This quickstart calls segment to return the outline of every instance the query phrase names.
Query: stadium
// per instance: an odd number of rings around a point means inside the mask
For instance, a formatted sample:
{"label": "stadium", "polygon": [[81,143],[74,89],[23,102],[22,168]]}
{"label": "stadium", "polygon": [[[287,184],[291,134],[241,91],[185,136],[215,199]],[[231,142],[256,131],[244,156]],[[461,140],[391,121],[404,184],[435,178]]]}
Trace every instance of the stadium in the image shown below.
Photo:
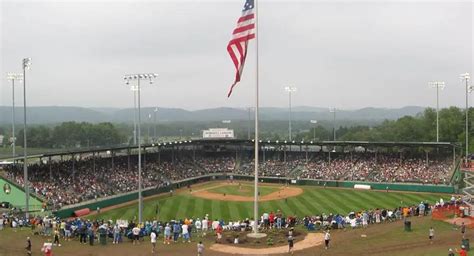
{"label": "stadium", "polygon": [[[389,142],[381,143],[338,141],[290,141],[261,141],[259,184],[259,215],[263,217],[260,228],[264,229],[267,217],[269,238],[265,238],[261,245],[245,237],[253,223],[253,141],[223,138],[197,138],[193,140],[163,142],[142,146],[143,226],[140,235],[144,240],[153,229],[163,230],[167,223],[182,222],[192,226],[208,217],[210,228],[216,220],[223,228],[223,237],[216,248],[209,247],[209,255],[234,251],[224,246],[234,246],[235,238],[240,239],[239,249],[249,248],[249,254],[287,252],[286,240],[274,231],[294,227],[299,235],[295,237],[295,253],[313,256],[314,247],[322,244],[322,230],[333,228],[333,236],[353,232],[353,236],[365,237],[374,225],[374,232],[381,232],[377,224],[393,227],[395,235],[415,237],[430,225],[436,225],[437,229],[451,229],[449,222],[456,216],[470,215],[468,205],[461,202],[467,197],[461,197],[459,187],[462,183],[462,165],[456,155],[456,145],[448,143],[421,143]],[[81,237],[78,221],[90,222],[105,230],[108,241],[104,242],[99,237],[97,242],[109,244],[114,240],[114,225],[119,224],[125,245],[133,226],[138,220],[137,165],[139,148],[127,146],[35,155],[36,163],[29,165],[31,188],[30,212],[38,214],[36,218],[39,223],[60,220],[56,225],[77,226],[67,233],[76,238]],[[24,203],[22,164],[3,165],[2,181],[13,189],[8,198],[12,198],[10,203],[20,212]],[[400,244],[393,249],[404,255],[406,247],[415,255],[426,250],[425,243]],[[201,229],[191,230],[192,241],[205,239],[205,244],[216,239],[211,229],[205,237]],[[409,227],[404,221],[404,209],[408,209],[412,220]],[[34,231],[41,234],[51,232],[41,224]],[[388,239],[381,242],[381,248],[395,246]],[[193,252],[193,246],[179,245],[179,250]],[[470,228],[470,218],[458,218]],[[420,202],[427,207],[420,212]],[[56,248],[58,254],[64,248]],[[365,250],[363,246],[357,250]]]}
{"label": "stadium", "polygon": [[470,1],[298,1],[245,0],[219,1],[168,0],[134,1],[0,1],[0,73],[5,74],[0,93],[0,256],[34,255],[101,256],[181,255],[216,256],[239,255],[300,255],[467,256],[472,245],[474,222],[474,108],[470,107],[472,91],[473,42],[465,37],[473,30],[474,3]]}

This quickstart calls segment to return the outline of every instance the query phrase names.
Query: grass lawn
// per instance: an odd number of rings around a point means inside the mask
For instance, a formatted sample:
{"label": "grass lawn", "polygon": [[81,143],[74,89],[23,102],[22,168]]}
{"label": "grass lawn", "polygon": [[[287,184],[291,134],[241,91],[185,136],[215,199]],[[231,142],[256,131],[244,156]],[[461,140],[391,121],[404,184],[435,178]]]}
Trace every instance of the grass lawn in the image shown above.
{"label": "grass lawn", "polygon": [[[443,194],[388,192],[364,190],[343,189],[301,186],[305,193],[298,196],[280,200],[268,201],[259,203],[259,213],[281,210],[286,215],[294,215],[298,216],[313,215],[323,213],[338,213],[345,214],[349,212],[375,208],[393,208],[403,205],[419,204],[422,200],[433,204],[442,197],[446,201],[451,195]],[[240,220],[253,217],[253,202],[240,202],[211,200],[194,197],[186,189],[172,196],[166,195],[157,198],[145,199],[143,214],[144,218],[149,220],[158,218],[164,220],[202,217],[208,213],[211,219]],[[97,218],[112,219],[133,219],[137,214],[137,202],[133,204],[101,213]],[[211,188],[217,183],[207,183],[201,186],[196,184],[193,189]],[[272,189],[276,187],[261,185],[262,190],[268,188]],[[157,216],[155,211],[159,209]]]}
{"label": "grass lawn", "polygon": [[[454,231],[449,224],[433,220],[429,217],[411,218],[413,231],[409,232],[403,231],[403,221],[373,225],[366,229],[344,230],[336,230],[332,232],[331,247],[327,250],[320,246],[297,252],[293,255],[302,256],[327,255],[343,256],[352,255],[361,256],[372,255],[395,256],[446,256],[449,248],[460,248],[461,240],[460,230]],[[132,245],[127,239],[124,243],[117,245],[111,244],[109,239],[107,246],[96,245],[92,246],[79,244],[77,239],[67,242],[61,241],[63,247],[54,247],[53,251],[54,255],[91,256],[118,256],[122,255],[131,256],[151,255],[151,247],[148,238],[139,245]],[[9,256],[26,255],[24,249],[26,236],[32,236],[33,255],[41,255],[40,250],[42,244],[48,238],[32,235],[28,229],[15,231],[11,229],[0,230],[0,255]],[[162,245],[162,235],[158,237],[157,249],[158,255],[195,255],[197,238],[193,237],[193,243]],[[225,256],[229,254],[214,252],[208,248],[213,244],[212,236],[201,240],[203,240],[206,247],[205,256]],[[435,239],[432,245],[428,239],[428,231],[431,226],[435,229]],[[467,237],[472,241],[472,230],[467,230]]]}
{"label": "grass lawn", "polygon": [[[19,207],[24,208],[25,202],[25,195],[24,191],[19,189],[13,185],[12,185],[7,181],[1,178],[0,179],[0,202],[4,202],[5,201]],[[41,209],[41,207],[42,203],[34,197],[30,196],[29,200],[30,210],[37,210]],[[6,194],[3,189],[4,184],[6,184],[6,183],[10,184],[11,191],[10,194]]]}
{"label": "grass lawn", "polygon": [[[253,185],[245,184],[241,184],[241,189],[239,189],[239,185],[232,185],[219,187],[207,190],[210,192],[220,194],[235,195],[253,197],[254,195],[254,187]],[[279,190],[279,188],[274,186],[262,186],[264,187],[259,187],[259,191],[261,196],[263,196]]]}

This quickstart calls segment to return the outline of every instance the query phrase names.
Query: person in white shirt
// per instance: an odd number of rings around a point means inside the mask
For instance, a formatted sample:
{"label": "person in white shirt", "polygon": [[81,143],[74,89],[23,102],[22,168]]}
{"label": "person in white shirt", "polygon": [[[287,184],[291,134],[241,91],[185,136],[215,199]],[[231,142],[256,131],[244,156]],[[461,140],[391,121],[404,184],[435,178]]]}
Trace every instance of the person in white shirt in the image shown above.
{"label": "person in white shirt", "polygon": [[209,219],[204,218],[206,219],[203,219],[202,223],[202,227],[203,235],[205,236],[208,230],[209,225],[208,220]]}
{"label": "person in white shirt", "polygon": [[331,238],[329,230],[327,231],[326,232],[324,236],[325,244],[325,249],[327,250],[329,246],[329,243]]}
{"label": "person in white shirt", "polygon": [[150,239],[152,246],[152,252],[154,255],[155,251],[157,238],[155,231],[152,231],[150,234]]}
{"label": "person in white shirt", "polygon": [[183,239],[183,243],[187,241],[187,242],[191,242],[190,239],[189,235],[188,226],[187,224],[183,224],[181,228],[182,230]]}
{"label": "person in white shirt", "polygon": [[219,225],[219,221],[217,219],[213,221],[211,227],[212,225],[212,230],[216,230]]}
{"label": "person in white shirt", "polygon": [[133,238],[133,244],[135,245],[136,243],[139,244],[139,238],[140,228],[137,227],[139,226],[135,226],[132,230]]}
{"label": "person in white shirt", "polygon": [[164,230],[164,240],[163,244],[168,243],[166,244],[170,244],[171,236],[171,228],[169,224],[166,224],[166,226]]}
{"label": "person in white shirt", "polygon": [[263,212],[262,218],[264,226],[265,229],[269,228],[269,214],[265,212],[264,214]]}
{"label": "person in white shirt", "polygon": [[434,231],[433,227],[430,227],[429,232],[429,236],[430,244],[433,244],[434,235]]}
{"label": "person in white shirt", "polygon": [[198,218],[195,223],[196,224],[194,224],[196,228],[196,231],[198,234],[199,237],[200,232],[201,234],[202,224],[199,218]]}
{"label": "person in white shirt", "polygon": [[204,245],[201,240],[197,245],[197,248],[198,256],[203,256],[204,250]]}

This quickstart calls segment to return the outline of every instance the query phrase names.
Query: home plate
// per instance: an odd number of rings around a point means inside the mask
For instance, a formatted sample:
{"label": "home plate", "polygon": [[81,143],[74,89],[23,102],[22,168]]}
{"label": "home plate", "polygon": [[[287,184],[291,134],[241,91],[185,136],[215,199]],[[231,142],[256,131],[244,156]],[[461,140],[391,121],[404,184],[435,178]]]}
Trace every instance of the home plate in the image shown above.
{"label": "home plate", "polygon": [[366,238],[367,236],[368,235],[362,234],[361,233],[361,237]]}

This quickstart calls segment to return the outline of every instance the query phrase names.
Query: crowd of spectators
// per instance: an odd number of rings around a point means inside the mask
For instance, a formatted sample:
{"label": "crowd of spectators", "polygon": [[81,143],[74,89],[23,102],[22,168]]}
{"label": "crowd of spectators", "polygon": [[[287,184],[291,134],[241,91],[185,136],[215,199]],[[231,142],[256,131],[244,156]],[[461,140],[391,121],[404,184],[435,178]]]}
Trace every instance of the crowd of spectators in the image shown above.
{"label": "crowd of spectators", "polygon": [[451,163],[449,159],[443,158],[429,159],[428,164],[424,158],[414,157],[401,158],[397,156],[389,154],[359,154],[352,156],[348,154],[342,154],[333,159],[329,162],[328,158],[317,157],[309,161],[298,175],[301,178],[336,180],[368,181],[377,182],[402,182],[440,184],[446,184],[451,170]]}
{"label": "crowd of spectators", "polygon": [[195,164],[204,169],[206,173],[224,173],[233,172],[235,168],[236,163],[235,162],[235,157],[223,156],[219,156],[221,157],[202,157],[195,159]]}
{"label": "crowd of spectators", "polygon": [[[258,173],[263,176],[302,178],[332,180],[348,180],[386,182],[403,182],[432,183],[437,184],[446,183],[450,172],[450,165],[448,159],[430,159],[428,165],[424,158],[410,157],[402,158],[388,154],[335,154],[330,161],[327,154],[320,154],[309,157],[307,162],[304,154],[287,154],[283,160],[278,154],[271,155],[261,162]],[[137,157],[116,156],[104,158],[97,157],[93,159],[89,158],[63,161],[54,161],[29,165],[29,179],[32,192],[46,199],[50,207],[56,209],[64,206],[136,190],[138,181]],[[160,187],[166,186],[175,181],[212,173],[231,173],[252,175],[254,171],[253,160],[249,157],[238,157],[226,155],[187,157],[171,159],[165,158],[161,159],[150,153],[142,161],[143,188]],[[22,186],[24,186],[22,165],[11,165],[6,168],[6,177]]]}
{"label": "crowd of spectators", "polygon": [[[89,159],[63,161],[57,162],[33,164],[28,166],[30,186],[32,192],[46,199],[51,208],[56,209],[66,205],[76,204],[81,202],[133,191],[137,189],[138,179],[138,170],[136,161],[131,161],[129,169],[127,157],[115,157],[112,165],[111,158],[97,158],[93,161]],[[167,186],[172,181],[190,177],[202,174],[194,171],[183,163],[177,161],[175,165],[165,161],[161,162],[149,161],[146,165],[142,162],[142,183],[144,188]],[[12,165],[7,167],[6,172],[7,178],[22,186],[24,185],[22,165]]]}
{"label": "crowd of spectators", "polygon": [[[272,177],[286,177],[290,176],[292,172],[305,163],[305,161],[303,157],[299,155],[289,155],[287,159],[281,159],[277,156],[279,155],[275,155],[261,160],[259,167],[259,175],[263,176]],[[241,160],[240,168],[236,168],[236,173],[243,174],[250,174],[250,175],[254,173],[254,163],[253,158],[246,158]]]}
{"label": "crowd of spectators", "polygon": [[[154,231],[156,238],[167,244],[179,242],[192,242],[207,236],[215,236],[217,243],[239,243],[239,238],[245,236],[245,232],[251,231],[255,223],[254,219],[228,220],[213,218],[207,214],[201,218],[188,218],[172,220],[147,220],[139,224],[135,219],[129,220],[118,219],[114,220],[107,220],[99,219],[93,220],[78,218],[61,219],[48,216],[33,216],[26,220],[23,214],[2,213],[0,217],[0,231],[5,228],[15,229],[30,226],[33,234],[47,237],[54,236],[56,241],[55,245],[60,246],[62,241],[78,241],[83,244],[93,245],[104,239],[108,240],[115,244],[142,241]],[[286,230],[290,236],[296,226],[303,227],[310,231],[315,230],[345,229],[366,228],[371,225],[400,220],[407,220],[411,217],[417,217],[429,216],[434,209],[458,207],[464,205],[461,198],[452,197],[450,201],[444,202],[442,198],[433,205],[423,201],[417,205],[389,208],[364,209],[345,213],[322,213],[304,216],[286,215],[278,209],[274,211],[264,212],[258,220],[257,224],[259,231],[272,230]],[[230,230],[231,239],[223,234]]]}

